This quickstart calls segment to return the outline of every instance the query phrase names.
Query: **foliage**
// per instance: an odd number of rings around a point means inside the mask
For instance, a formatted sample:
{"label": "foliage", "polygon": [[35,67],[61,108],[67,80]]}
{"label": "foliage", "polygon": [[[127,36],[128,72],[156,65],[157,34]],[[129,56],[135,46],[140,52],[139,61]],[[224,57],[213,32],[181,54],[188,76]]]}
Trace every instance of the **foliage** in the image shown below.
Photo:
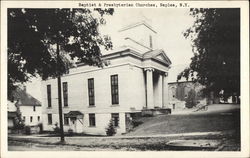
{"label": "foliage", "polygon": [[69,136],[73,136],[73,132],[74,134],[73,129],[69,128],[71,129],[68,129]]}
{"label": "foliage", "polygon": [[217,95],[223,90],[224,97],[227,97],[235,93],[240,96],[240,9],[230,9],[226,8],[222,9],[209,9],[204,8],[200,9],[190,9],[190,13],[195,19],[194,25],[185,31],[184,36],[191,39],[194,55],[191,59],[191,65],[178,75],[178,80],[182,77],[188,78],[192,77],[192,80],[197,81],[203,85],[205,85],[204,93],[207,94],[212,91]]}
{"label": "foliage", "polygon": [[[112,15],[114,10],[112,9],[94,9],[92,10],[84,8],[74,9],[32,9],[10,8],[8,10],[8,70],[8,99],[13,100],[11,93],[16,88],[18,83],[22,83],[28,81],[31,77],[40,75],[42,79],[46,79],[49,77],[56,77],[63,74],[68,73],[69,68],[72,66],[72,61],[82,62],[89,65],[102,66],[103,62],[101,58],[101,47],[108,49],[112,48],[111,40],[109,36],[104,36],[100,34],[98,28],[105,23],[104,15]],[[57,63],[57,61],[55,49],[58,45],[60,49],[60,57]]]}
{"label": "foliage", "polygon": [[16,117],[14,119],[14,129],[21,130],[25,127],[24,121],[22,120],[22,116],[19,105],[19,100],[17,100],[15,104],[17,110],[16,111]]}
{"label": "foliage", "polygon": [[25,126],[24,129],[24,131],[26,135],[30,135],[31,133],[31,127],[29,126]]}
{"label": "foliage", "polygon": [[55,127],[52,129],[54,129],[54,133],[58,133],[56,134],[60,133],[60,128],[58,127],[58,123],[55,123]]}
{"label": "foliage", "polygon": [[143,124],[143,122],[138,120],[134,120],[136,119],[132,120],[132,122],[133,128],[134,128],[142,124]]}
{"label": "foliage", "polygon": [[186,101],[186,106],[187,108],[191,108],[195,106],[196,104],[196,93],[194,89],[191,89],[188,93],[188,95]]}
{"label": "foliage", "polygon": [[113,120],[111,119],[109,123],[107,129],[106,127],[106,132],[107,136],[112,136],[116,134],[116,130],[114,124],[113,125]]}

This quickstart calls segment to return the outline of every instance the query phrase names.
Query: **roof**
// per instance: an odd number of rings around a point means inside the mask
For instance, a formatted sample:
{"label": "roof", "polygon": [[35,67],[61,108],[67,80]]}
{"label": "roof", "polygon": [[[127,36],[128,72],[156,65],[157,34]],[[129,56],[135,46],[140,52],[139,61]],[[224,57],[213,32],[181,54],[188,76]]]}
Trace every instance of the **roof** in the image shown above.
{"label": "roof", "polygon": [[84,114],[79,111],[71,111],[68,113],[64,115],[67,117],[75,117],[81,115],[82,115]]}
{"label": "roof", "polygon": [[8,118],[14,118],[18,115],[17,114],[16,112],[9,112],[8,110]]}
{"label": "roof", "polygon": [[[171,66],[171,68],[169,70],[168,75],[169,73],[168,79],[168,83],[169,83],[177,82],[177,76],[186,68],[190,65],[187,64],[183,64],[179,65]],[[182,77],[178,82],[182,82],[191,81],[191,79],[187,80],[185,79],[187,78]]]}
{"label": "roof", "polygon": [[41,102],[39,101],[35,98],[29,94],[24,90],[20,88],[17,88],[16,90],[12,92],[13,94],[14,100],[19,100],[19,105],[22,106],[41,106]]}
{"label": "roof", "polygon": [[168,57],[164,51],[165,50],[160,49],[156,49],[156,50],[149,51],[143,54],[143,59],[149,59],[151,58],[167,62],[170,66],[172,63],[170,59]]}
{"label": "roof", "polygon": [[129,26],[124,27],[118,31],[120,32],[133,28],[138,26],[143,25],[145,26],[155,33],[157,33],[146,21],[142,20],[142,21],[128,25]]}
{"label": "roof", "polygon": [[[164,51],[165,50],[160,49],[152,50],[142,54],[143,53],[140,53],[134,49],[130,47],[126,46],[122,47],[119,48],[121,49],[117,49],[114,51],[111,52],[113,53],[106,54],[102,56],[103,59],[108,60],[115,58],[127,56],[127,55],[135,57],[141,60],[141,61],[149,59],[155,60],[166,66],[168,66],[172,64],[170,60]],[[83,66],[87,65],[85,63],[77,62],[77,66]]]}

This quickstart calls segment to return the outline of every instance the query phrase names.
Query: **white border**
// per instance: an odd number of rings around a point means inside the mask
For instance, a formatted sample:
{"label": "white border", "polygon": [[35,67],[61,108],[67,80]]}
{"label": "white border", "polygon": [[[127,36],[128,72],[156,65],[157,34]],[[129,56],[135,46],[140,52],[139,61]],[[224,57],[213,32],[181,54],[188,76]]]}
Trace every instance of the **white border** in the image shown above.
{"label": "white border", "polygon": [[[11,7],[16,8],[63,8],[68,7],[77,8],[79,3],[88,3],[89,2],[84,1],[12,1],[1,1],[1,106],[1,153],[1,157],[14,157],[18,158],[22,157],[26,158],[31,157],[43,158],[44,157],[55,157],[60,156],[61,158],[70,157],[97,157],[95,158],[104,157],[144,157],[142,158],[151,157],[183,157],[231,157],[249,157],[249,141],[250,143],[249,134],[249,65],[249,5],[248,1],[186,1],[189,5],[189,7],[206,8],[241,8],[241,152],[198,152],[183,151],[179,152],[171,151],[155,152],[151,151],[141,152],[122,152],[118,151],[110,152],[97,151],[93,152],[87,152],[79,151],[75,152],[71,151],[39,152],[40,151],[32,152],[27,151],[23,152],[13,152],[7,151],[7,81],[7,13],[7,8]],[[176,3],[174,4],[184,3],[184,1],[162,1],[165,3]],[[145,3],[162,3],[159,1],[145,1]],[[126,1],[110,1],[110,3],[118,3],[120,2],[125,3]],[[104,1],[100,2],[96,1],[88,1],[91,3],[105,3]],[[135,3],[139,2],[141,3],[144,1],[127,1],[129,3]]]}

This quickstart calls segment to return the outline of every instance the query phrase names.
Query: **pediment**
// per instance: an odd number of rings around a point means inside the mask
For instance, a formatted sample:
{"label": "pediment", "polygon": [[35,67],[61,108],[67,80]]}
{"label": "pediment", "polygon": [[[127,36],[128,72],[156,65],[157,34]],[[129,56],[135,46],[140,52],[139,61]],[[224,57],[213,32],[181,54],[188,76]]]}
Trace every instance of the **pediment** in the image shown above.
{"label": "pediment", "polygon": [[167,61],[163,54],[160,54],[155,57],[155,58],[160,60]]}
{"label": "pediment", "polygon": [[167,56],[163,50],[160,51],[152,57],[152,58],[163,62],[169,65],[171,64],[171,62],[169,58]]}

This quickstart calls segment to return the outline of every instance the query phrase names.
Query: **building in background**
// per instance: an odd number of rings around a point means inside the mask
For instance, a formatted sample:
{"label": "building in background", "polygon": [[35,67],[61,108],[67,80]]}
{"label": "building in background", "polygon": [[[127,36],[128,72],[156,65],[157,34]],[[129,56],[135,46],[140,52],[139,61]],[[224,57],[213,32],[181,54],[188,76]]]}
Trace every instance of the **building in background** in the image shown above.
{"label": "building in background", "polygon": [[36,126],[40,123],[42,122],[42,111],[41,102],[28,93],[26,92],[26,88],[25,85],[23,89],[19,88],[17,88],[14,92],[13,90],[13,95],[14,99],[13,102],[9,101],[8,102],[8,127],[13,127],[14,125],[14,119],[17,115],[17,110],[19,110],[21,114],[21,117],[23,121],[26,126]]}
{"label": "building in background", "polygon": [[190,108],[200,103],[204,104],[205,105],[207,104],[207,100],[203,95],[201,89],[202,91],[203,87],[201,84],[193,82],[191,79],[187,80],[185,79],[187,78],[181,78],[177,83],[177,76],[189,65],[175,65],[177,66],[172,66],[170,70],[169,71],[168,90],[169,92],[169,108],[170,106],[172,110],[180,110],[186,108]]}
{"label": "building in background", "polygon": [[[136,113],[140,113],[144,109],[152,110],[159,108],[167,108],[168,103],[167,75],[171,62],[164,51],[155,47],[155,40],[157,33],[146,20],[141,20],[128,25],[119,30],[119,37],[122,44],[111,51],[103,53],[103,59],[109,61],[109,66],[102,68],[94,67],[79,63],[75,68],[70,69],[69,74],[62,76],[62,101],[63,105],[64,131],[72,130],[77,133],[100,134],[105,135],[105,129],[108,125],[109,121],[112,120],[117,130],[117,134],[125,133],[129,122]],[[43,108],[42,110],[44,130],[52,130],[59,123],[57,79],[49,79],[42,82],[42,100]]]}

